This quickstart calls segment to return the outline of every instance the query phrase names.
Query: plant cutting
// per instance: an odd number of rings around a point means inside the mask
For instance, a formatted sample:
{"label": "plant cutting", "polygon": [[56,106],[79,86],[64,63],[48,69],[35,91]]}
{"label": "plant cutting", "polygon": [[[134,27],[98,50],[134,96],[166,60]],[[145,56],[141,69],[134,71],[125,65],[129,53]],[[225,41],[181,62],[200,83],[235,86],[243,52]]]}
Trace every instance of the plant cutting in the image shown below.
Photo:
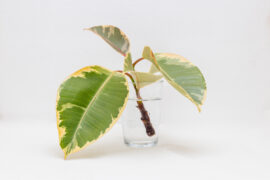
{"label": "plant cutting", "polygon": [[[141,117],[138,121],[145,127],[145,132],[148,136],[152,136],[156,133],[150,118],[149,113],[145,107],[140,92],[141,89],[154,83],[163,78],[173,87],[193,103],[200,112],[206,96],[206,85],[205,80],[199,68],[194,65],[185,58],[179,55],[168,53],[154,53],[148,45],[143,48],[142,56],[133,62],[129,49],[130,45],[128,38],[119,28],[109,25],[97,26],[84,29],[94,32],[124,57],[122,70],[110,70],[98,65],[88,66],[81,69],[68,76],[58,89],[56,106],[57,120],[57,124],[60,146],[64,152],[65,158],[69,155],[93,143],[101,137],[112,128],[119,118],[124,110],[128,100],[130,88],[134,88],[137,97],[136,104]],[[135,70],[136,65],[147,59],[151,64],[149,72],[142,72]],[[132,87],[129,87],[128,78],[132,83]]]}

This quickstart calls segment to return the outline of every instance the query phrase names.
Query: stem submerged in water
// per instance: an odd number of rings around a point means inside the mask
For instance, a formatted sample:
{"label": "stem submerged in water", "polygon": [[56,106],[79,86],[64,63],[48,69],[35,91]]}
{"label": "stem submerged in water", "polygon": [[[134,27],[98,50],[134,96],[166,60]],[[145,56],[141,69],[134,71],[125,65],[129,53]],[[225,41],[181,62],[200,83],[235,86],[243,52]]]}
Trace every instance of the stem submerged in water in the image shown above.
{"label": "stem submerged in water", "polygon": [[[137,106],[138,104],[137,108],[140,110],[141,114],[141,119],[146,129],[146,132],[148,136],[152,136],[155,135],[155,131],[150,120],[150,118],[147,111],[144,106],[143,102],[141,101],[137,101]],[[138,94],[137,97],[139,100],[140,98],[139,99],[140,95],[138,98]],[[137,92],[135,93],[137,94]]]}

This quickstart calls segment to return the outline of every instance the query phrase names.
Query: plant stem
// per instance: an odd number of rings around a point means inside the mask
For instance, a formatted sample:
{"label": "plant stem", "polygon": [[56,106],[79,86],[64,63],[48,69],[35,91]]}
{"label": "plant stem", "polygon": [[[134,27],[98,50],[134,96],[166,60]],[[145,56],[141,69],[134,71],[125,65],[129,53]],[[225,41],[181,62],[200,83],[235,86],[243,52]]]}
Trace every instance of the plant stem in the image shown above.
{"label": "plant stem", "polygon": [[133,68],[134,68],[136,64],[143,60],[145,58],[140,58],[133,63]]}
{"label": "plant stem", "polygon": [[[141,114],[141,119],[146,129],[146,132],[148,136],[152,136],[155,135],[155,131],[152,124],[150,120],[150,118],[146,109],[145,108],[142,100],[137,100],[137,108],[140,110]],[[125,75],[127,75],[131,80],[136,93],[137,99],[142,99],[142,98],[134,80],[131,74],[130,74],[126,72]],[[116,71],[119,72],[124,72],[122,71]]]}
{"label": "plant stem", "polygon": [[[150,120],[150,118],[147,111],[144,106],[143,101],[137,101],[137,106],[138,104],[137,108],[140,110],[141,114],[141,119],[146,129],[146,132],[148,136],[152,136],[155,135],[155,131]],[[136,92],[137,97],[138,99],[142,99],[141,97],[138,89],[134,87]]]}

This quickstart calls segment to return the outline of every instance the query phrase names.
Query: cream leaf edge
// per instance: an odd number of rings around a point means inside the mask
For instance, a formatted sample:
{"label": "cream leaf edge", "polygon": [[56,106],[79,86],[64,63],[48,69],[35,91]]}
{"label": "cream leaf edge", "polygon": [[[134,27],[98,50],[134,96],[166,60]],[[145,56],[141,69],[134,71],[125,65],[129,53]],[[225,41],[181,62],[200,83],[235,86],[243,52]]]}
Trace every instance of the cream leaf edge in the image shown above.
{"label": "cream leaf edge", "polygon": [[[203,104],[206,98],[207,90],[207,88],[205,89],[203,97],[200,104],[194,101],[193,99],[182,86],[178,84],[171,80],[169,79],[173,79],[159,66],[157,61],[153,52],[149,46],[145,46],[142,55],[143,57],[151,62],[155,65],[158,70],[162,73],[167,81],[174,87],[179,91],[193,103],[197,108],[200,113],[201,111],[201,107]],[[170,53],[158,53],[160,54],[167,55],[169,58],[170,56],[170,55],[182,57],[182,56]],[[193,64],[185,58],[184,57],[185,61],[186,61],[190,63],[190,65],[196,66]]]}
{"label": "cream leaf edge", "polygon": [[[83,149],[97,141],[99,139],[107,133],[115,124],[121,116],[127,104],[128,99],[129,95],[129,87],[128,82],[126,79],[126,78],[123,73],[118,72],[114,72],[121,74],[125,79],[126,80],[124,84],[127,88],[128,92],[126,98],[125,98],[123,106],[119,108],[120,110],[117,117],[113,119],[112,118],[112,122],[110,125],[104,132],[105,133],[101,133],[98,138],[89,142],[88,142],[83,146],[81,148],[77,146],[71,151],[67,154],[65,150],[65,149],[60,148],[63,150],[64,154],[64,159],[66,159],[68,155],[70,155]],[[88,66],[81,69],[68,76],[63,82],[63,83],[72,77],[84,77],[82,73],[85,72],[89,72],[93,71],[98,72],[92,67],[102,67],[100,66],[94,65],[96,66]],[[57,122],[57,126],[59,138],[59,143],[61,142],[61,138],[64,136],[65,132],[65,128],[61,127],[59,127],[60,119],[60,111],[57,110],[56,113]],[[56,103],[56,107],[57,109],[57,105],[60,98],[60,88],[59,86],[57,93]],[[113,73],[112,71],[103,67],[102,68]]]}

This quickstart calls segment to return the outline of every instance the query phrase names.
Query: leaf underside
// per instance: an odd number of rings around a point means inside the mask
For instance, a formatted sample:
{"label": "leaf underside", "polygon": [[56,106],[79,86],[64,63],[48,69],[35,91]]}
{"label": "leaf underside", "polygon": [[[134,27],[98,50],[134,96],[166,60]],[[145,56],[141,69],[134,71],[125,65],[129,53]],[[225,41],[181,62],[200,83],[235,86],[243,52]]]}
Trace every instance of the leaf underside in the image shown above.
{"label": "leaf underside", "polygon": [[135,72],[136,76],[139,86],[139,88],[142,88],[154,83],[160,80],[160,78],[161,80],[163,76],[161,75],[156,75],[151,73],[145,72],[136,72],[138,71]]}
{"label": "leaf underside", "polygon": [[76,152],[95,141],[108,131],[116,122],[121,114],[126,104],[129,91],[127,82],[125,77],[122,73],[114,72],[98,66],[88,66],[74,73],[66,80],[62,83],[58,90],[57,107],[57,123],[59,135],[60,145],[65,154],[65,157],[70,154]]}
{"label": "leaf underside", "polygon": [[151,61],[157,70],[159,70],[167,81],[177,90],[186,97],[194,103],[197,107],[199,111],[201,111],[201,107],[205,99],[206,95],[206,85],[205,80],[203,76],[198,67],[194,65],[189,61],[183,57],[175,54],[165,53],[153,53],[151,49],[146,45],[143,52],[143,57]]}
{"label": "leaf underside", "polygon": [[154,74],[155,73],[159,72],[159,71],[154,64],[151,64],[151,66],[149,72],[150,73]]}

